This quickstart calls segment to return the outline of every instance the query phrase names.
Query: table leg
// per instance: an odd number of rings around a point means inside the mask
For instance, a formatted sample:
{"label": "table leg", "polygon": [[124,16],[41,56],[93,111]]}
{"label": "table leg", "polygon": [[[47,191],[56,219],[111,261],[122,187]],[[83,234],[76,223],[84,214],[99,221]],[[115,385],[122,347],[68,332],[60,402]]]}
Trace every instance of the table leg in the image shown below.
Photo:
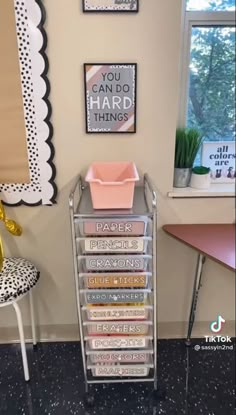
{"label": "table leg", "polygon": [[198,254],[198,258],[197,263],[195,276],[194,281],[192,297],[191,307],[188,326],[188,330],[186,344],[188,347],[191,343],[191,335],[195,319],[195,315],[197,304],[199,291],[201,287],[201,282],[203,266],[205,261],[205,257],[201,254]]}

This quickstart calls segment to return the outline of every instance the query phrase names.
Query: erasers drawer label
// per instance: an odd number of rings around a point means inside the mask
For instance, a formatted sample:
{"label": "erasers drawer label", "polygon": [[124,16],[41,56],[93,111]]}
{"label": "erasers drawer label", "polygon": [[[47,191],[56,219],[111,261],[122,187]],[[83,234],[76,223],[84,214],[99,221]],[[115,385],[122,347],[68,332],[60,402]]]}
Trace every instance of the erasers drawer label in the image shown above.
{"label": "erasers drawer label", "polygon": [[92,234],[101,235],[111,235],[109,234],[118,235],[143,235],[145,230],[145,222],[141,221],[129,221],[125,222],[125,221],[93,221],[89,222],[84,222],[84,233],[88,235],[94,235]]}
{"label": "erasers drawer label", "polygon": [[101,324],[95,324],[91,326],[89,326],[89,331],[90,331],[97,334],[103,333],[101,334],[142,334],[146,333],[148,329],[148,325],[140,324],[136,324],[116,323],[112,323],[108,324],[104,323],[99,323]]}
{"label": "erasers drawer label", "polygon": [[146,293],[141,292],[133,293],[135,292],[120,293],[118,292],[114,293],[109,293],[101,291],[102,292],[96,293],[86,293],[86,298],[88,303],[96,304],[103,303],[142,303],[145,301],[146,297]]}
{"label": "erasers drawer label", "polygon": [[120,307],[114,307],[114,309],[100,309],[102,308],[97,309],[97,307],[95,307],[91,310],[87,311],[89,320],[114,320],[131,319],[133,318],[138,319],[142,319],[147,318],[148,312],[144,307],[138,307],[136,308],[128,307],[125,309],[120,309]]}
{"label": "erasers drawer label", "polygon": [[102,288],[123,287],[141,287],[139,288],[145,287],[147,282],[146,279],[147,279],[146,275],[107,275],[109,276],[103,275],[98,275],[96,276],[92,276],[87,278],[87,284],[89,288]]}
{"label": "erasers drawer label", "polygon": [[131,252],[144,252],[144,239],[140,238],[119,238],[115,239],[111,238],[92,238],[85,240],[85,251],[88,252]]}
{"label": "erasers drawer label", "polygon": [[105,366],[98,366],[95,370],[95,375],[98,376],[147,376],[148,372],[149,372],[149,368],[145,367],[129,367],[115,366],[117,365],[111,366],[107,366],[103,365]]}
{"label": "erasers drawer label", "polygon": [[106,337],[102,338],[94,339],[90,340],[91,347],[94,349],[112,349],[139,348],[145,348],[146,346],[147,341],[146,339],[141,337],[133,338],[118,338],[114,337],[114,338],[109,337]]}
{"label": "erasers drawer label", "polygon": [[86,266],[88,270],[113,270],[117,269],[122,270],[122,269],[127,270],[141,270],[145,268],[145,265],[144,258],[112,258],[106,257],[108,258],[86,258]]}
{"label": "erasers drawer label", "polygon": [[123,362],[129,363],[132,362],[143,362],[143,363],[148,361],[148,355],[145,353],[128,352],[124,353],[114,352],[116,353],[108,352],[110,353],[106,353],[100,354],[102,353],[91,355],[91,359],[93,363],[99,363],[118,362],[116,363]]}

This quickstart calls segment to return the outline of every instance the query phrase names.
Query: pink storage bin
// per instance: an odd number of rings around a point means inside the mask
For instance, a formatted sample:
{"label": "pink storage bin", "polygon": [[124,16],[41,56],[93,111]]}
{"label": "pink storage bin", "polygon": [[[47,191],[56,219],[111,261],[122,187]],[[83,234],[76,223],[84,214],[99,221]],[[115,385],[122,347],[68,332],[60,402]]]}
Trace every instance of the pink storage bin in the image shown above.
{"label": "pink storage bin", "polygon": [[102,162],[98,163],[94,163],[90,166],[85,179],[89,184],[91,193],[93,208],[96,209],[130,209],[133,205],[133,201],[135,182],[139,180],[139,176],[135,164],[132,162]]}

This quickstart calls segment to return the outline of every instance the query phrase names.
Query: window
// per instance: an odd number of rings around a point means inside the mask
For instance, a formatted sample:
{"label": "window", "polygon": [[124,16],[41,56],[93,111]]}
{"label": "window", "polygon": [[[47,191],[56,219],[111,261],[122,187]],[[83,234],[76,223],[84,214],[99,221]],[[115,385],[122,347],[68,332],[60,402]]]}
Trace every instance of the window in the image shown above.
{"label": "window", "polygon": [[[179,124],[197,128],[201,130],[206,141],[231,141],[235,140],[235,37],[234,16],[235,4],[234,0],[187,0],[185,4],[186,9],[185,16],[183,51],[183,65],[182,70],[180,115]],[[197,157],[199,162],[200,153]]]}

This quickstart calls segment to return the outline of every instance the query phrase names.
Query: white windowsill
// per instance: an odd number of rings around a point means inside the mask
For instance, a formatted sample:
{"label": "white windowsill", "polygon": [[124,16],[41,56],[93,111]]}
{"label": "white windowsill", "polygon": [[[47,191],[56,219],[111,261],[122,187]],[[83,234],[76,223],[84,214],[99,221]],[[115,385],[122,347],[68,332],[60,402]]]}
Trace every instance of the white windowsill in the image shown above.
{"label": "white windowsill", "polygon": [[175,198],[185,198],[206,197],[235,197],[235,184],[212,184],[209,189],[203,190],[194,189],[190,187],[184,188],[173,188],[173,190],[169,192],[168,193],[168,197]]}

